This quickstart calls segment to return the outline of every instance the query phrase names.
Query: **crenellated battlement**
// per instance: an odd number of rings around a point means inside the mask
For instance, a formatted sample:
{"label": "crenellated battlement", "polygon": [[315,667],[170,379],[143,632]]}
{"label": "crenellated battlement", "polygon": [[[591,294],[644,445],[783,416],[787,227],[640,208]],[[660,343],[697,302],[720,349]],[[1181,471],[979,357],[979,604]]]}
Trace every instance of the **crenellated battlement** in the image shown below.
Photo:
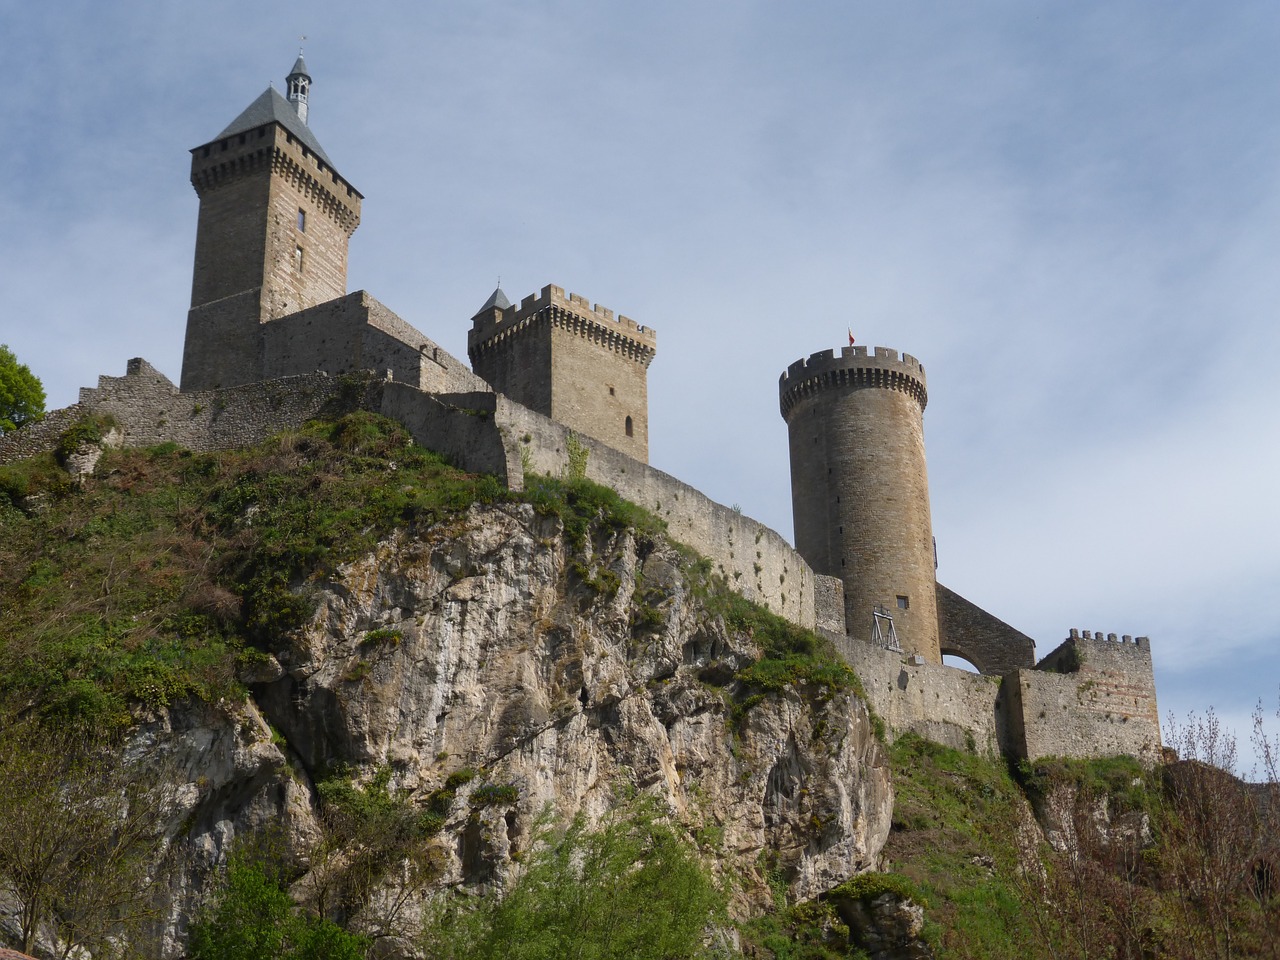
{"label": "crenellated battlement", "polygon": [[895,389],[913,396],[919,403],[922,410],[927,405],[927,389],[924,367],[915,357],[887,347],[876,347],[870,356],[867,347],[854,345],[841,349],[839,357],[834,350],[821,351],[790,364],[779,380],[780,407],[784,420],[801,399],[821,390],[874,388]]}
{"label": "crenellated battlement", "polygon": [[245,132],[220,139],[192,150],[191,184],[202,198],[211,190],[241,178],[251,177],[265,170],[281,177],[323,209],[350,236],[359,224],[362,195],[321,158],[291,133],[273,122]]}
{"label": "crenellated battlement", "polygon": [[509,339],[544,323],[567,330],[588,340],[594,341],[647,367],[656,353],[656,331],[598,304],[592,305],[587,298],[575,293],[566,294],[563,288],[553,285],[543,286],[540,294],[526,296],[518,306],[513,305],[502,311],[495,309],[477,314],[468,335],[468,352],[474,358],[477,353],[501,347]]}
{"label": "crenellated battlement", "polygon": [[1144,636],[1135,637],[1126,634],[1118,636],[1114,633],[1104,633],[1100,631],[1081,630],[1076,628],[1071,628],[1066,642],[1082,640],[1118,644],[1133,644],[1136,648],[1149,650],[1149,638]]}
{"label": "crenellated battlement", "polygon": [[1122,664],[1140,665],[1149,674],[1151,667],[1150,639],[1144,636],[1139,637],[1072,628],[1064,641],[1039,661],[1035,670],[1061,673],[1090,672],[1101,669],[1109,669]]}

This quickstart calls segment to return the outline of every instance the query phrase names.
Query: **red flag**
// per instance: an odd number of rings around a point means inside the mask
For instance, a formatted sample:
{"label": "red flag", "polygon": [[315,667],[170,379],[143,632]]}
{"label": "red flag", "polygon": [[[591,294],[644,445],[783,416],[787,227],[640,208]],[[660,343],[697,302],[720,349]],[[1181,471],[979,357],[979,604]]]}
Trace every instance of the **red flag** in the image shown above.
{"label": "red flag", "polygon": [[851,331],[851,328],[849,328],[848,333],[849,345],[851,346],[855,344],[855,339]]}

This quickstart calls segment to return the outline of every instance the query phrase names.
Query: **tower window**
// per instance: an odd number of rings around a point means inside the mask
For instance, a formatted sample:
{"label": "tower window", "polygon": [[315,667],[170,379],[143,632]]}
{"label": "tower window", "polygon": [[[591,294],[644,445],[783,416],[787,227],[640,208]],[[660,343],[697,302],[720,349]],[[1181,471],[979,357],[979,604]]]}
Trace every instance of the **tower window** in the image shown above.
{"label": "tower window", "polygon": [[625,432],[627,437],[633,437],[633,421],[631,416],[627,416],[625,420]]}
{"label": "tower window", "polygon": [[305,226],[306,220],[305,211],[299,208],[297,215],[297,229],[301,232],[305,232]]}
{"label": "tower window", "polygon": [[608,388],[609,394],[610,396],[614,396],[616,395],[614,386],[609,386]]}
{"label": "tower window", "polygon": [[909,609],[909,596],[899,595],[896,598],[898,608],[904,610]]}
{"label": "tower window", "polygon": [[296,246],[295,249],[295,266],[297,271],[301,272],[303,268],[304,254],[303,248]]}

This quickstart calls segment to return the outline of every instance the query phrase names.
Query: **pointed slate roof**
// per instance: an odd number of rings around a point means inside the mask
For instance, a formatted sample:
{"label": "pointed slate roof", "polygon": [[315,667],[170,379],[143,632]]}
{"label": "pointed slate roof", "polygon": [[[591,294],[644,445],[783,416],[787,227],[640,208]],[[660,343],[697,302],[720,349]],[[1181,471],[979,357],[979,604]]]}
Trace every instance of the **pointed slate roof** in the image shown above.
{"label": "pointed slate roof", "polygon": [[505,310],[511,306],[511,303],[499,285],[485,303],[476,313],[479,314],[492,309]]}
{"label": "pointed slate roof", "polygon": [[302,122],[295,110],[282,95],[273,88],[269,88],[256,99],[213,140],[219,140],[251,130],[274,121],[280,124],[329,166],[333,165],[307,125]]}
{"label": "pointed slate roof", "polygon": [[302,53],[300,52],[296,61],[290,73],[287,78],[297,75],[301,75],[310,78]]}

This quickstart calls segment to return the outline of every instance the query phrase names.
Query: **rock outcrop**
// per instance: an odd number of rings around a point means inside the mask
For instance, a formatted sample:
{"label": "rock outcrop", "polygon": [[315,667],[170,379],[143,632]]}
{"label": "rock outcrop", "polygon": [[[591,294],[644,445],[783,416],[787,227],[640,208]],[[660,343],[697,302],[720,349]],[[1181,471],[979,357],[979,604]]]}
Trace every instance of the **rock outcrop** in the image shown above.
{"label": "rock outcrop", "polygon": [[608,530],[574,546],[557,518],[539,515],[528,503],[479,506],[416,537],[401,531],[328,579],[299,586],[316,604],[310,622],[279,645],[277,655],[246,668],[250,702],[170,711],[142,728],[136,747],[169,756],[185,782],[171,832],[191,856],[175,892],[174,916],[187,913],[234,840],[269,824],[279,827],[303,870],[319,831],[315,783],[326,770],[347,769],[358,783],[380,774],[415,805],[438,800],[447,782],[454,791],[431,843],[438,885],[501,886],[511,878],[542,817],[599,819],[630,791],[654,794],[700,843],[717,870],[734,880],[733,913],[751,916],[771,903],[766,877],[784,880],[793,899],[813,898],[876,862],[891,825],[892,791],[887,761],[862,702],[849,690],[800,684],[747,701],[734,675],[761,655],[756,643],[710,612],[676,548],[661,539]]}

